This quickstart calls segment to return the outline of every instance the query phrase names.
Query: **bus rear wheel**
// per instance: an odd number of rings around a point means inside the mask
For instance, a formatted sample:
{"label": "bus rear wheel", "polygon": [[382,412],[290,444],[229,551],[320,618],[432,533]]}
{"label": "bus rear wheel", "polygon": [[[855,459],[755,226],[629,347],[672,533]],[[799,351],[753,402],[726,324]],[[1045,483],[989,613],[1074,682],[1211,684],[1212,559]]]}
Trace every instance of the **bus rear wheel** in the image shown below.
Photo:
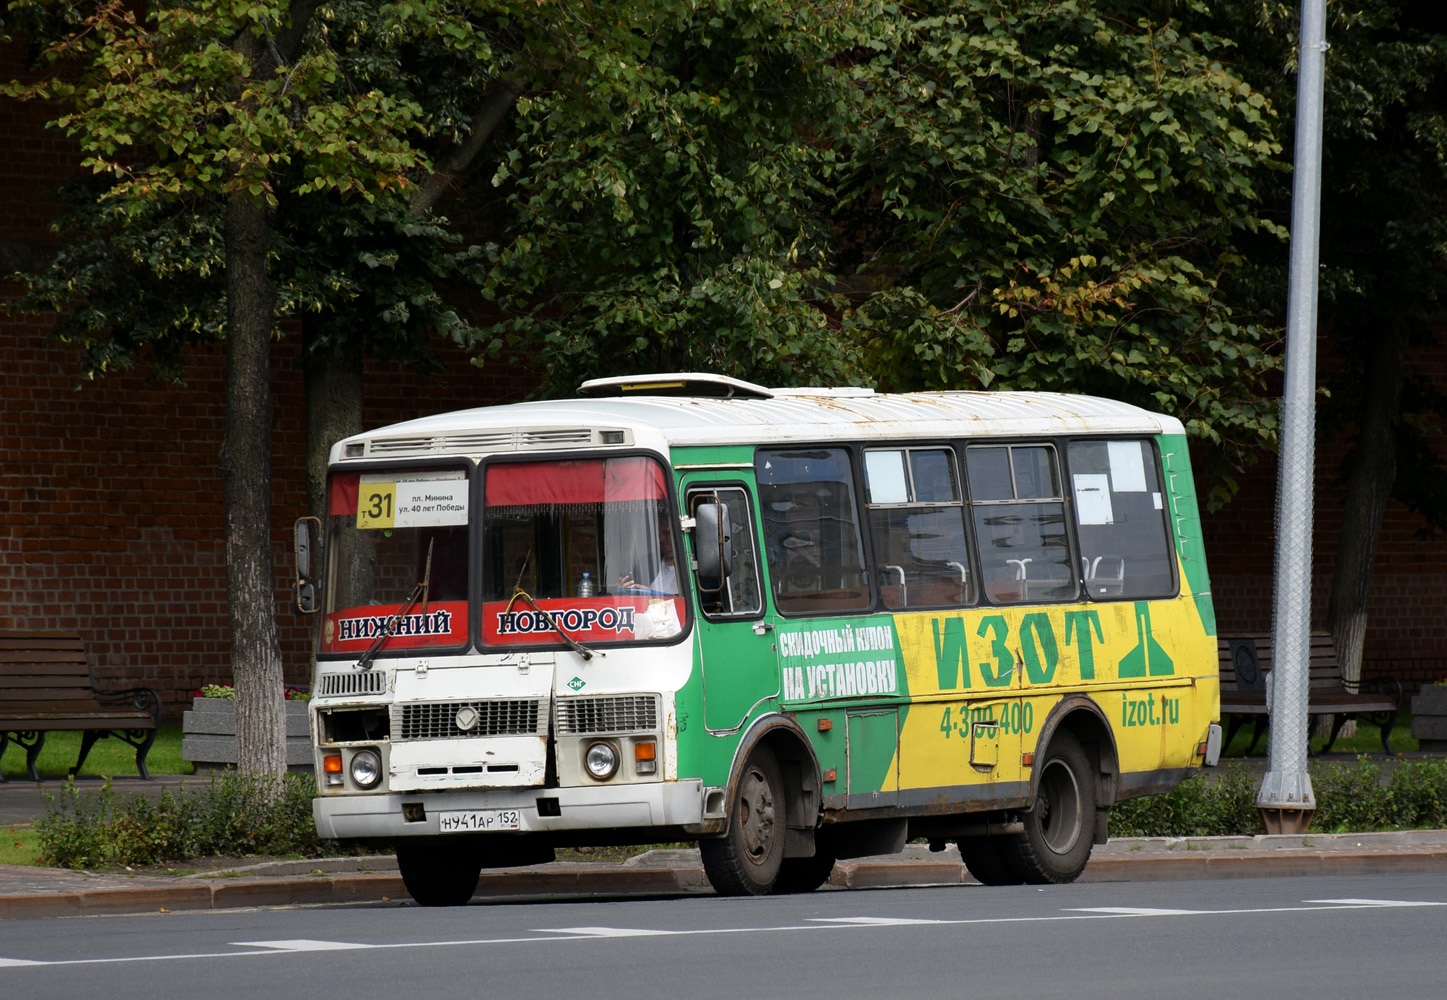
{"label": "bus rear wheel", "polygon": [[700,854],[707,877],[718,895],[763,895],[771,892],[778,878],[783,860],[786,811],[785,792],[776,759],[768,747],[760,746],[752,751],[739,777],[725,837],[700,841]]}
{"label": "bus rear wheel", "polygon": [[466,838],[400,838],[396,844],[397,861],[404,884],[412,898],[422,907],[465,905],[476,892],[480,876],[481,858],[476,846]]}
{"label": "bus rear wheel", "polygon": [[1088,755],[1073,733],[1061,731],[1053,737],[1040,765],[1036,796],[1029,811],[1022,815],[1024,831],[1010,839],[1006,860],[1026,884],[1068,883],[1074,881],[1083,871],[1091,853],[1096,803],[1094,773]]}

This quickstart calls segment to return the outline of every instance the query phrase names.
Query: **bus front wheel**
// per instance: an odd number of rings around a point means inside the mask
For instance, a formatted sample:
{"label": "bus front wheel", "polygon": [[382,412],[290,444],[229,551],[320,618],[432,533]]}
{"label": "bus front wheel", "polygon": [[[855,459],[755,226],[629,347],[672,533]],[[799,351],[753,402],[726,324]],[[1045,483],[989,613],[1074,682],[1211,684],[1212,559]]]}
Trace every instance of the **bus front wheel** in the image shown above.
{"label": "bus front wheel", "polygon": [[801,894],[815,891],[827,882],[833,870],[836,860],[834,850],[819,841],[823,839],[816,832],[816,850],[813,856],[805,858],[785,858],[781,863],[779,874],[772,889],[773,894]]}
{"label": "bus front wheel", "polygon": [[480,876],[481,858],[476,846],[466,838],[414,838],[399,839],[396,844],[396,854],[401,877],[410,895],[422,907],[465,905],[476,892]]}
{"label": "bus front wheel", "polygon": [[1022,815],[1024,831],[1012,838],[1007,849],[1008,866],[1027,884],[1067,883],[1075,880],[1083,871],[1091,853],[1096,800],[1094,772],[1087,754],[1077,738],[1070,731],[1060,731],[1053,738],[1040,766],[1036,796],[1028,812]]}
{"label": "bus front wheel", "polygon": [[783,858],[786,812],[785,792],[776,759],[767,747],[759,746],[752,751],[739,777],[725,837],[699,841],[700,853],[706,875],[719,895],[763,895],[771,892],[778,878]]}

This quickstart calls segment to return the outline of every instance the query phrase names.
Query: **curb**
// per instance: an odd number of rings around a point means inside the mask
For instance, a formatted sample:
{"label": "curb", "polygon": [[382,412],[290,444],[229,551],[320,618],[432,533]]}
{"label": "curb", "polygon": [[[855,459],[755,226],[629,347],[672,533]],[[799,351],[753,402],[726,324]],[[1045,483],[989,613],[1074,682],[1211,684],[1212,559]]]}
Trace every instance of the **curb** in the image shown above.
{"label": "curb", "polygon": [[[370,904],[412,905],[390,857],[263,864],[234,872],[171,878],[126,878],[31,868],[0,868],[0,874],[29,891],[7,893],[0,878],[0,920],[154,913],[265,907]],[[1228,878],[1447,872],[1447,833],[1116,841],[1097,851],[1080,879],[1085,882],[1138,881],[1178,881]],[[534,867],[483,871],[475,900],[552,897],[705,894],[712,893],[695,850],[655,851],[620,864],[560,862]],[[953,849],[936,856],[918,849],[898,856],[837,862],[828,884],[839,890],[975,884]]]}

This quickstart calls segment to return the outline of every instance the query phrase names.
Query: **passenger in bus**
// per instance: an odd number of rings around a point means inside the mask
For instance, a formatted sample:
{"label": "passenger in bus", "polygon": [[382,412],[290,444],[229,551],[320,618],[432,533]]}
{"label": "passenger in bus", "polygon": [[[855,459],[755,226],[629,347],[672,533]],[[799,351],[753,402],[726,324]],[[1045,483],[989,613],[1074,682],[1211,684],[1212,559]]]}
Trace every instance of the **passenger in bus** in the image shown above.
{"label": "passenger in bus", "polygon": [[658,548],[660,565],[658,569],[648,584],[642,584],[629,574],[622,575],[619,580],[618,589],[620,593],[642,593],[663,596],[676,596],[679,592],[678,581],[674,555],[672,534],[667,521],[661,518],[658,523]]}

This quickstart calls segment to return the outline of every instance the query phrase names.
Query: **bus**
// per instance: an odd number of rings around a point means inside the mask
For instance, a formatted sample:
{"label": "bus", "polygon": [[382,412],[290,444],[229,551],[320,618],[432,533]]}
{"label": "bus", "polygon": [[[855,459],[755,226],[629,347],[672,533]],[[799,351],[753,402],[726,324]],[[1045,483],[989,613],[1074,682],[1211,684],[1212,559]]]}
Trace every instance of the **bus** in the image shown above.
{"label": "bus", "polygon": [[696,842],[710,885],[724,896],[811,891],[827,882],[836,860],[897,852],[912,840],[957,847],[969,872],[985,885],[1063,883],[1079,877],[1116,801],[1164,791],[1218,760],[1220,741],[1216,629],[1187,440],[1180,420],[1107,399],[1061,394],[959,391],[888,394],[861,388],[769,388],[717,375],[684,373],[589,380],[575,398],[482,407],[382,427],[340,441],[331,452],[325,517],[297,521],[297,607],[319,615],[311,716],[320,836],[392,846],[409,893],[421,905],[462,905],[474,895],[482,868],[546,863],[562,847]]}

